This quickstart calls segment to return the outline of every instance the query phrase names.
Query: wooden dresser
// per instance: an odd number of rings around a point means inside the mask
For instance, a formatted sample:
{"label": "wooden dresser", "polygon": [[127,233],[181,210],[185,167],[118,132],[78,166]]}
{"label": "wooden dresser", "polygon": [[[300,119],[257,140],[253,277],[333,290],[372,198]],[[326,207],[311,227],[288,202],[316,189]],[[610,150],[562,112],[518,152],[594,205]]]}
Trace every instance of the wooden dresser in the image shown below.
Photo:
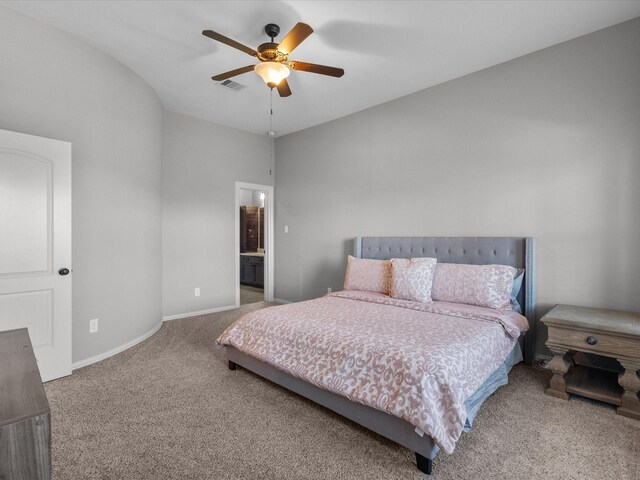
{"label": "wooden dresser", "polygon": [[[640,369],[640,313],[635,313],[565,305],[557,305],[540,320],[548,327],[548,340],[545,345],[555,354],[546,366],[554,373],[546,393],[559,398],[568,399],[571,393],[618,405],[616,413],[633,418],[640,419],[640,402],[638,395],[640,388],[640,379],[637,374]],[[577,351],[616,358],[624,370],[619,374],[572,364],[572,355]]]}
{"label": "wooden dresser", "polygon": [[26,328],[0,332],[0,479],[51,479],[50,429],[50,410],[28,333]]}

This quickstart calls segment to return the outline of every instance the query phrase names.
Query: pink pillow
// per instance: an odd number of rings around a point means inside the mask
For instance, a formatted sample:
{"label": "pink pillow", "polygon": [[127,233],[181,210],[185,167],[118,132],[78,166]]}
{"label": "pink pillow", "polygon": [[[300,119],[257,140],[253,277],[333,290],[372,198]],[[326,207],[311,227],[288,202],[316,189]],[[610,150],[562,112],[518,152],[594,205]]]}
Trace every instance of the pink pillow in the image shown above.
{"label": "pink pillow", "polygon": [[421,258],[403,259],[395,258],[391,260],[392,281],[391,282],[391,296],[395,298],[416,301],[424,303],[428,303],[432,301],[431,294],[433,279],[437,258]]}
{"label": "pink pillow", "polygon": [[432,296],[433,300],[474,305],[498,309],[510,307],[511,295],[516,272],[515,268],[505,265],[479,265],[438,263],[436,267],[433,281]]}
{"label": "pink pillow", "polygon": [[344,290],[358,290],[376,292],[388,295],[390,288],[391,267],[389,260],[360,259],[349,255],[348,260],[344,284]]}

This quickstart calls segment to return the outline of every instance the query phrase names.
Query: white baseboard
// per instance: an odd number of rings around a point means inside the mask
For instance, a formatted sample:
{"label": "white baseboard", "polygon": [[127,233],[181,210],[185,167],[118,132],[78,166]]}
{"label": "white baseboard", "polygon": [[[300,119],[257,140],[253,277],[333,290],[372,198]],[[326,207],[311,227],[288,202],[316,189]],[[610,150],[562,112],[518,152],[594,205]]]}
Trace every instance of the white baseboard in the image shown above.
{"label": "white baseboard", "polygon": [[163,322],[183,318],[230,310],[237,308],[234,304],[233,306],[227,306],[211,309],[191,312],[163,317],[162,322],[160,323],[150,331],[124,344],[102,353],[74,363],[72,365],[72,371],[106,359],[121,352],[130,348],[152,336],[154,334],[161,328]]}
{"label": "white baseboard", "polygon": [[161,322],[150,331],[124,344],[102,353],[74,363],[72,365],[72,371],[106,359],[123,351],[128,349],[152,336],[154,334],[161,328],[163,322]]}
{"label": "white baseboard", "polygon": [[167,321],[207,314],[236,309],[237,308],[234,304],[229,306],[224,306],[211,309],[189,312],[185,313],[166,316],[163,317],[163,321]]}
{"label": "white baseboard", "polygon": [[281,304],[288,304],[292,303],[292,302],[285,300],[277,298],[273,298],[273,302]]}

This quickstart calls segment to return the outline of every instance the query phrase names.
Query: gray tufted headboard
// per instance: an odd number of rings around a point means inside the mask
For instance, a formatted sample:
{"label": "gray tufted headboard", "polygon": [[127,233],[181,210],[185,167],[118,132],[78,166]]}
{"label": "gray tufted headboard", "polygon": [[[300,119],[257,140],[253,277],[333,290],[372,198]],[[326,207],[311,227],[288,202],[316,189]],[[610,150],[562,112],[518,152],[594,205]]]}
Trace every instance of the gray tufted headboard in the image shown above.
{"label": "gray tufted headboard", "polygon": [[355,237],[354,256],[359,258],[380,259],[423,257],[432,257],[443,263],[490,264],[502,264],[525,269],[523,285],[518,298],[519,302],[524,308],[523,313],[528,319],[530,327],[524,338],[524,361],[529,364],[533,363],[535,352],[536,308],[535,269],[535,239],[530,237]]}

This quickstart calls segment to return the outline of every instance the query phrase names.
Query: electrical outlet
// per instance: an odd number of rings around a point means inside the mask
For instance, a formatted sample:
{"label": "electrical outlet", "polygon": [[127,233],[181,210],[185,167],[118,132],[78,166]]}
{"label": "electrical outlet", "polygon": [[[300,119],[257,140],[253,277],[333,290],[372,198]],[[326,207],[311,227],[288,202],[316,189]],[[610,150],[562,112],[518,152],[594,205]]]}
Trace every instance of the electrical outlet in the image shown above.
{"label": "electrical outlet", "polygon": [[284,232],[285,234],[289,232],[289,228],[288,225],[285,225],[284,228]]}
{"label": "electrical outlet", "polygon": [[327,291],[328,294],[332,293],[332,289],[333,288],[329,287],[328,286]]}
{"label": "electrical outlet", "polygon": [[194,296],[199,297],[200,295],[200,288],[198,287],[194,289]]}
{"label": "electrical outlet", "polygon": [[98,319],[91,319],[89,323],[89,331],[90,333],[94,333],[98,332]]}

